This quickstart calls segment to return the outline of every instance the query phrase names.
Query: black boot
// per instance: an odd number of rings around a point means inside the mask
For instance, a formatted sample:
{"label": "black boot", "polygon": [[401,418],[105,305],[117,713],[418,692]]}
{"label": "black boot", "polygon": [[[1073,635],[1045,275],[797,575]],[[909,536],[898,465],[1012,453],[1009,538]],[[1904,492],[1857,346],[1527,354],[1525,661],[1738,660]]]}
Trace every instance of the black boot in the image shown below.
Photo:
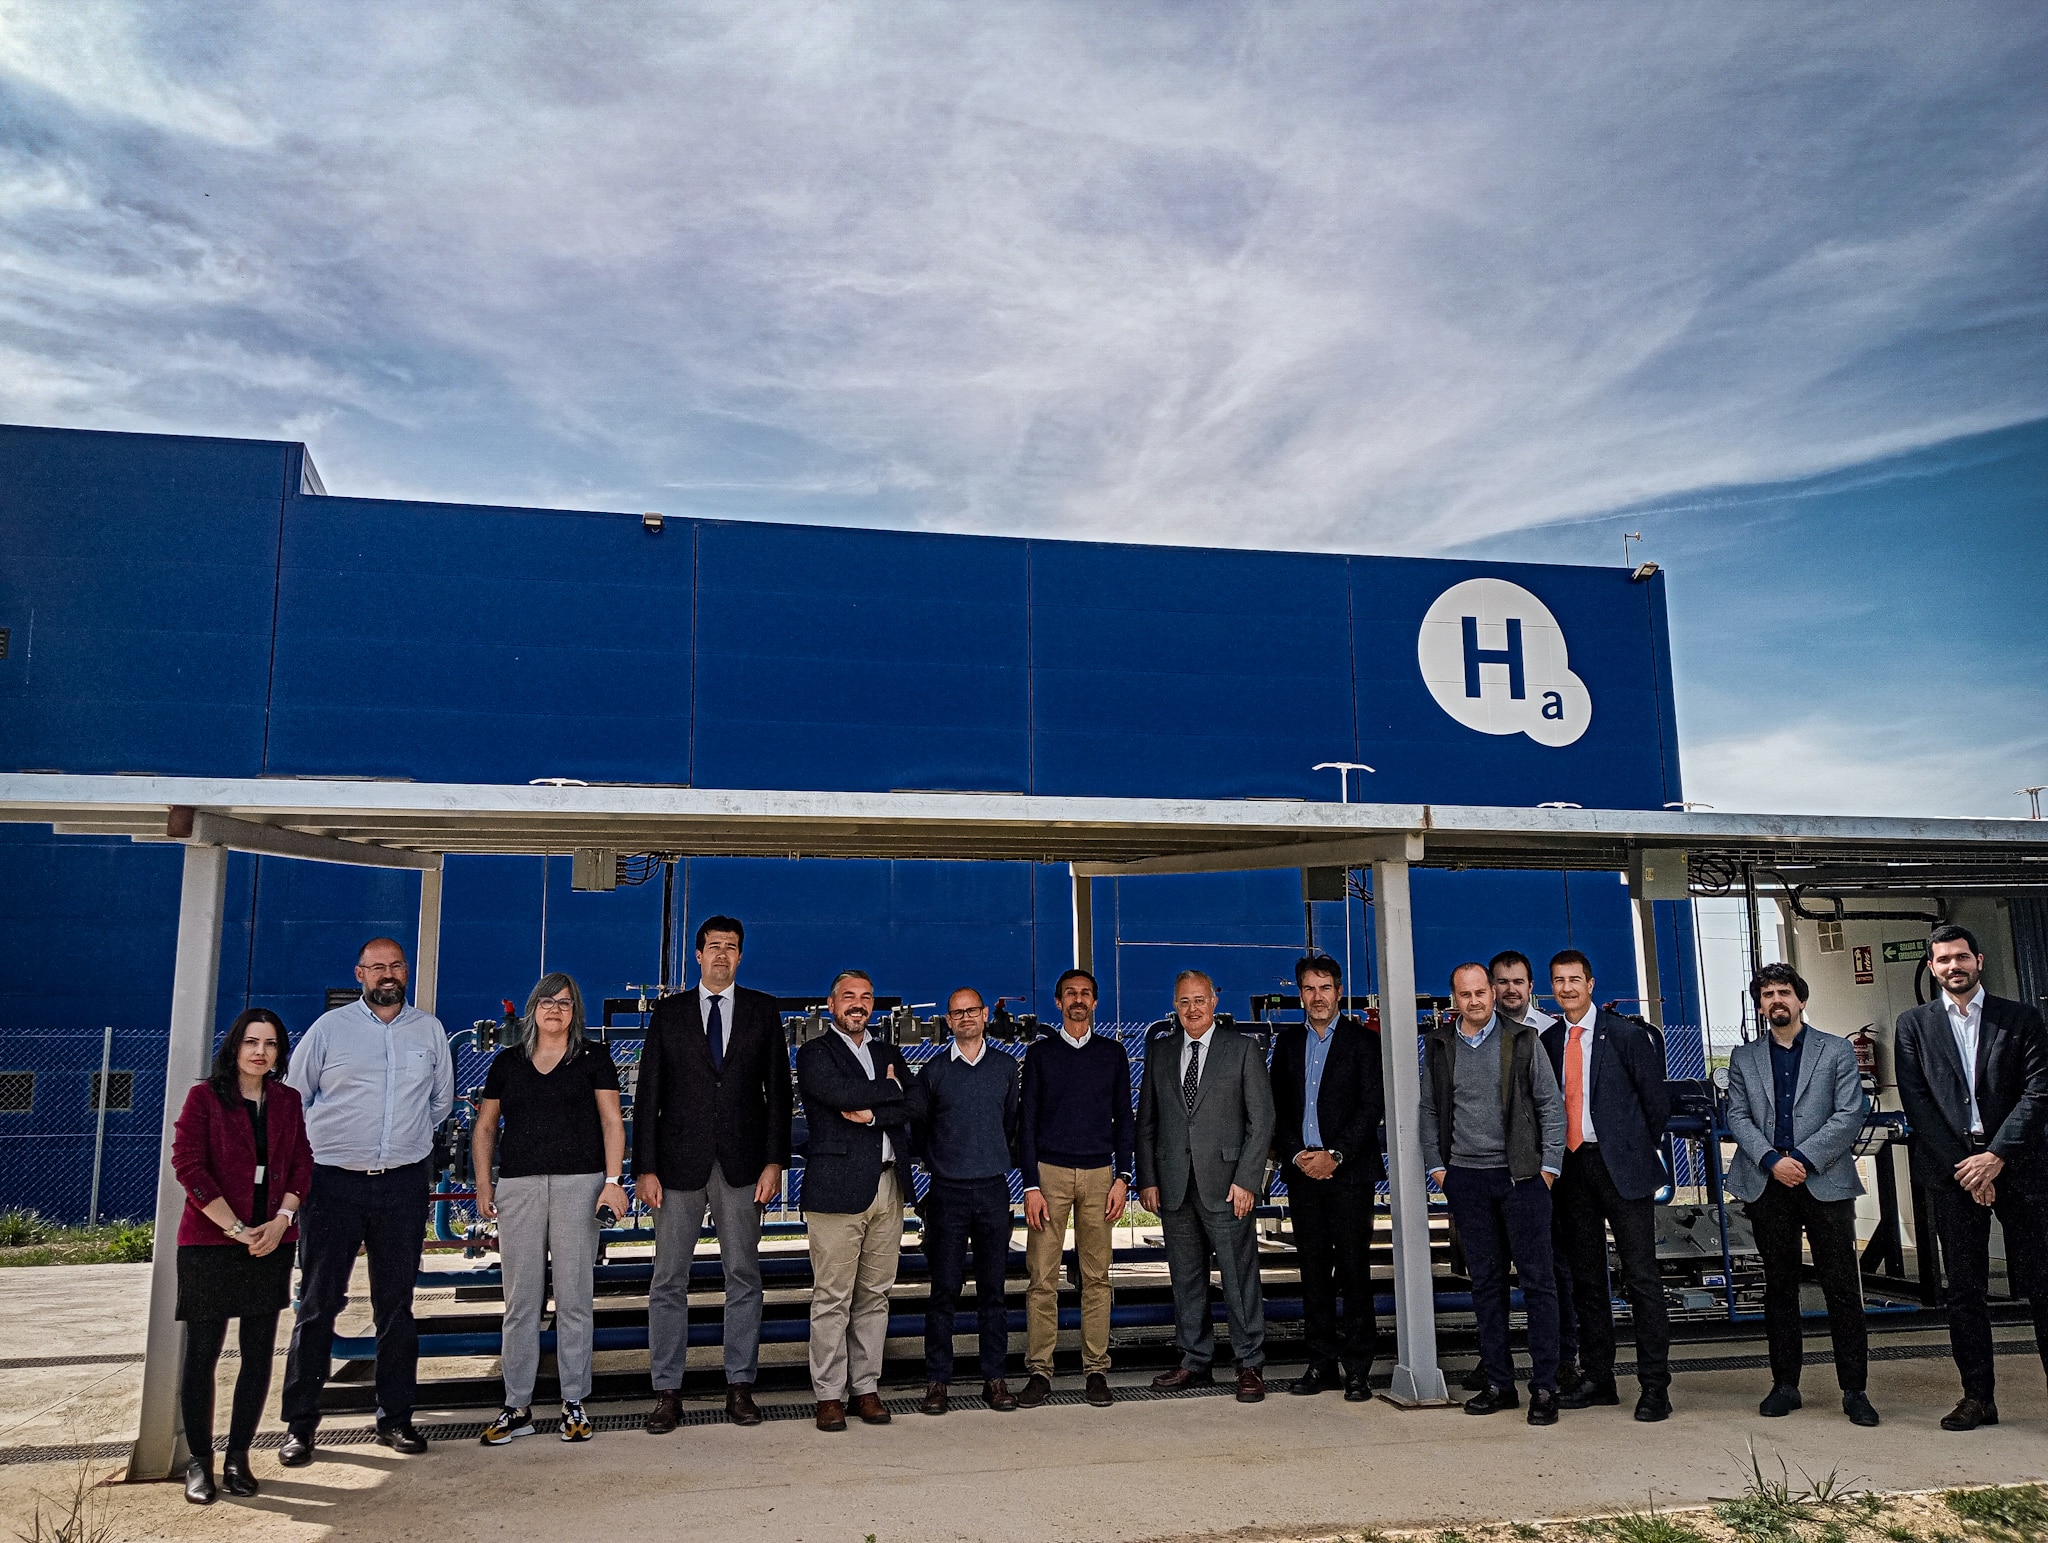
{"label": "black boot", "polygon": [[246,1449],[237,1450],[231,1449],[225,1454],[222,1466],[221,1484],[232,1495],[245,1498],[254,1496],[259,1492],[259,1488],[250,1471],[249,1455]]}
{"label": "black boot", "polygon": [[184,1492],[188,1502],[198,1505],[209,1505],[214,1503],[217,1493],[210,1465],[202,1456],[194,1455],[188,1464],[185,1477]]}

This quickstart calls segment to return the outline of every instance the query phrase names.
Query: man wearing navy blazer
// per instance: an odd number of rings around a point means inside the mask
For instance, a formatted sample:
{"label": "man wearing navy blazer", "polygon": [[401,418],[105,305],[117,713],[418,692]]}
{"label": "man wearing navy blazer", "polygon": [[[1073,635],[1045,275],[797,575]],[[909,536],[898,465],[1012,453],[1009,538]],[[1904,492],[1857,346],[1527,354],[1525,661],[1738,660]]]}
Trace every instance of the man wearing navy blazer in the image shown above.
{"label": "man wearing navy blazer", "polygon": [[1808,984],[1787,964],[1764,965],[1749,989],[1766,1034],[1733,1050],[1728,1067],[1727,1126],[1738,1150],[1727,1172],[1727,1186],[1745,1202],[1765,1274],[1764,1312],[1774,1386],[1758,1409],[1764,1417],[1782,1417],[1799,1408],[1803,1342],[1800,1300],[1803,1232],[1825,1299],[1843,1410],[1857,1426],[1877,1426],[1879,1417],[1867,1398],[1867,1336],[1855,1234],[1855,1197],[1863,1191],[1853,1151],[1869,1108],[1853,1049],[1846,1039],[1816,1030],[1804,1021]]}
{"label": "man wearing navy blazer", "polygon": [[657,1399],[643,1427],[652,1435],[673,1432],[681,1418],[680,1389],[687,1357],[689,1273],[707,1211],[715,1224],[724,1279],[723,1354],[729,1423],[756,1426],[762,1418],[753,1400],[763,1299],[758,1245],[764,1207],[777,1197],[790,1154],[792,1099],[786,1044],[776,998],[735,984],[745,934],[739,919],[713,915],[701,924],[694,939],[700,979],[696,988],[663,998],[650,1016],[633,1103],[635,1196],[655,1214],[656,1258],[649,1293],[650,1370]]}
{"label": "man wearing navy blazer", "polygon": [[1611,1227],[1634,1326],[1640,1392],[1634,1418],[1650,1423],[1670,1416],[1669,1319],[1656,1258],[1654,1198],[1668,1181],[1660,1149],[1670,1108],[1662,1043],[1648,1026],[1593,1005],[1594,978],[1588,957],[1574,948],[1555,954],[1550,965],[1552,991],[1562,1017],[1542,1034],[1564,1097],[1567,1131],[1566,1153],[1555,1197],[1564,1217],[1578,1325],[1582,1382],[1559,1398],[1568,1410],[1620,1403],[1614,1375],[1615,1333],[1605,1282],[1606,1230]]}
{"label": "man wearing navy blazer", "polygon": [[894,1045],[866,1033],[875,1002],[871,978],[863,971],[846,970],[834,978],[827,1001],[833,1027],[798,1050],[795,1073],[810,1127],[801,1193],[814,1280],[810,1313],[809,1361],[820,1431],[845,1431],[847,1403],[866,1425],[891,1423],[878,1394],[888,1323],[889,1291],[895,1282],[900,1259],[909,1137],[908,1068]]}
{"label": "man wearing navy blazer", "polygon": [[2029,1295],[2043,1364],[2048,1366],[2048,1295],[2041,1224],[2030,1192],[2047,1178],[2035,1153],[2048,1121],[2048,1045],[2037,1009],[1987,994],[1981,983],[1984,959],[1975,937],[1963,927],[1943,924],[1929,936],[1929,969],[1942,989],[1934,1001],[1910,1009],[1897,1020],[1894,1043],[1895,1078],[1902,1106],[1913,1129],[1910,1157],[1913,1179],[1924,1188],[1939,1244],[1952,1349],[1961,1377],[1964,1397],[1940,1423],[1945,1430],[1964,1431],[1997,1423],[1994,1350],[1987,1304],[1989,1221],[1996,1214],[2004,1235],[2010,1295]]}
{"label": "man wearing navy blazer", "polygon": [[[1347,1401],[1366,1402],[1378,1335],[1370,1263],[1375,1185],[1385,1173],[1379,1131],[1385,1115],[1380,1036],[1355,1018],[1340,1016],[1342,967],[1325,955],[1299,959],[1295,973],[1306,1022],[1279,1031],[1270,1072],[1275,1119],[1273,1152],[1282,1167],[1300,1269],[1308,1366],[1289,1388],[1291,1394],[1312,1395],[1341,1384]],[[1344,1303],[1341,1335],[1338,1320],[1339,1292]]]}

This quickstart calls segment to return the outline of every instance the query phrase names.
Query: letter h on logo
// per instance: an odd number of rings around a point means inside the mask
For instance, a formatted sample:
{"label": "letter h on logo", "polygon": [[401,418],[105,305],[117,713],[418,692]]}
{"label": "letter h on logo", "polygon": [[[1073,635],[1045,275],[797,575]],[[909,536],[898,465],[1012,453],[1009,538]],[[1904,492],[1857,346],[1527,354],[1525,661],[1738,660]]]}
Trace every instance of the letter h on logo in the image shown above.
{"label": "letter h on logo", "polygon": [[1503,664],[1507,666],[1511,699],[1524,700],[1527,694],[1524,661],[1521,619],[1512,617],[1505,619],[1506,647],[1501,649],[1481,649],[1478,642],[1478,618],[1464,615],[1462,622],[1465,694],[1472,699],[1482,696],[1480,670],[1481,664]]}

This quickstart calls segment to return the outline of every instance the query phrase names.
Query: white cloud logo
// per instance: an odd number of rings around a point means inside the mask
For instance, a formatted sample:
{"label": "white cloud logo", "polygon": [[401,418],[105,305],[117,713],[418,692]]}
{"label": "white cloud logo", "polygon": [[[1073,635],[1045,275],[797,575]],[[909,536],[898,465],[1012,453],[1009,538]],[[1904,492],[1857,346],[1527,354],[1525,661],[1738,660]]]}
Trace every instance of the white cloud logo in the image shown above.
{"label": "white cloud logo", "polygon": [[1515,584],[1494,577],[1461,582],[1441,594],[1426,613],[1418,637],[1418,662],[1423,679],[1441,708],[1466,727],[1495,736],[1521,732],[1540,744],[1558,748],[1577,742],[1591,723],[1591,698],[1583,682],[1570,670],[1566,640],[1555,618],[1535,595]]}

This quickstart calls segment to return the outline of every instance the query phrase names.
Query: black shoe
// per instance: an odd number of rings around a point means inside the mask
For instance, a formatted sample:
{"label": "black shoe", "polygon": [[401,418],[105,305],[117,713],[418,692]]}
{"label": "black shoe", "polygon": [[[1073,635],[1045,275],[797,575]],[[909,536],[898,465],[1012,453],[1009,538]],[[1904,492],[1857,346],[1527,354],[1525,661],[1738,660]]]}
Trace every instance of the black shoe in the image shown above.
{"label": "black shoe", "polygon": [[1560,1360],[1556,1376],[1556,1384],[1560,1394],[1575,1387],[1585,1379],[1575,1360]]}
{"label": "black shoe", "polygon": [[184,1484],[184,1495],[188,1502],[197,1505],[211,1505],[216,1499],[216,1487],[208,1463],[195,1455],[188,1464]]}
{"label": "black shoe", "polygon": [[1939,1422],[1943,1430],[1958,1432],[1971,1430],[1981,1426],[1998,1425],[1999,1419],[1995,1402],[1971,1398],[1966,1396]]}
{"label": "black shoe", "polygon": [[1370,1366],[1359,1366],[1349,1370],[1344,1383],[1344,1399],[1348,1402],[1366,1402],[1371,1400],[1372,1396],[1370,1385]]}
{"label": "black shoe", "polygon": [[223,1459],[221,1484],[230,1494],[244,1498],[255,1496],[259,1492],[259,1488],[250,1471],[248,1452],[244,1451],[229,1451]]}
{"label": "black shoe", "polygon": [[1803,1402],[1799,1389],[1795,1386],[1775,1384],[1769,1393],[1759,1404],[1759,1414],[1766,1418],[1780,1418],[1802,1408]]}
{"label": "black shoe", "polygon": [[1462,1390],[1469,1392],[1482,1392],[1488,1387],[1487,1375],[1483,1363],[1475,1363],[1462,1378],[1459,1385]]}
{"label": "black shoe", "polygon": [[1545,1426],[1557,1424],[1559,1415],[1559,1404],[1557,1391],[1532,1388],[1527,1423],[1533,1426]]}
{"label": "black shoe", "polygon": [[1667,1391],[1660,1389],[1646,1389],[1641,1393],[1634,1411],[1635,1420],[1646,1423],[1660,1422],[1669,1418],[1672,1408]]}
{"label": "black shoe", "polygon": [[279,1449],[279,1460],[282,1467],[295,1468],[309,1465],[314,1457],[314,1432],[288,1431]]}
{"label": "black shoe", "polygon": [[1513,1386],[1504,1389],[1488,1388],[1465,1402],[1463,1408],[1468,1415],[1490,1415],[1494,1413],[1520,1407],[1519,1395]]}
{"label": "black shoe", "polygon": [[1597,1406],[1617,1406],[1620,1402],[1618,1390],[1612,1377],[1605,1378],[1583,1377],[1576,1387],[1564,1388],[1560,1393],[1559,1402],[1561,1409],[1576,1410]]}
{"label": "black shoe", "polygon": [[[1114,1396],[1104,1373],[1089,1373],[1086,1378],[1084,1395],[1088,1404],[1093,1407],[1110,1407],[1114,1402]],[[1019,1400],[1021,1406],[1023,1401],[1021,1394]]]}
{"label": "black shoe", "polygon": [[1880,1417],[1863,1390],[1844,1392],[1842,1401],[1844,1412],[1852,1423],[1860,1427],[1874,1427],[1880,1424]]}
{"label": "black shoe", "polygon": [[417,1455],[425,1453],[428,1448],[426,1439],[409,1420],[386,1422],[380,1421],[376,1424],[375,1438],[378,1443],[405,1455]]}
{"label": "black shoe", "polygon": [[1320,1366],[1312,1364],[1306,1368],[1303,1374],[1289,1383],[1288,1390],[1290,1394],[1298,1396],[1313,1396],[1338,1385],[1342,1379],[1336,1365]]}
{"label": "black shoe", "polygon": [[1019,1408],[1035,1408],[1044,1405],[1052,1390],[1049,1379],[1041,1374],[1033,1373],[1028,1376],[1024,1385],[1016,1395]]}

